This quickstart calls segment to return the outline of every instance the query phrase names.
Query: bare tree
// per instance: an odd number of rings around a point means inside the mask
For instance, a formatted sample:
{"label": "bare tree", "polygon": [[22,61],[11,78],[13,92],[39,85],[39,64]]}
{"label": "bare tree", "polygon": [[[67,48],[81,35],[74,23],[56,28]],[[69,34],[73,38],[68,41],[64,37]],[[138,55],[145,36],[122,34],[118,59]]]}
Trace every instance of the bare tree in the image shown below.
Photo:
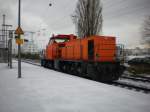
{"label": "bare tree", "polygon": [[146,18],[143,25],[142,29],[143,29],[142,33],[142,37],[144,44],[146,44],[150,46],[150,16]]}
{"label": "bare tree", "polygon": [[78,2],[73,16],[71,17],[73,17],[73,21],[75,25],[78,36],[82,38],[89,36],[100,34],[102,30],[102,21],[103,23],[102,14],[102,5],[100,0],[78,0]]}

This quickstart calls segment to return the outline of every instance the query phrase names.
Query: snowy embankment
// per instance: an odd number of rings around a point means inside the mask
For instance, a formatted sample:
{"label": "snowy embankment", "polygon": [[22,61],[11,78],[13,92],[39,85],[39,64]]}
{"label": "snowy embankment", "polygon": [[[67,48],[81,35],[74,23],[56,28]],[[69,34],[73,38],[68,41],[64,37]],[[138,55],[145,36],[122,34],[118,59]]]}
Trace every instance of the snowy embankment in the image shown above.
{"label": "snowy embankment", "polygon": [[97,82],[82,78],[61,73],[51,70],[36,66],[24,63],[22,63],[22,74],[23,78],[17,80],[17,62],[13,62],[14,69],[8,69],[7,64],[0,64],[0,112],[150,112],[150,95],[129,90]]}

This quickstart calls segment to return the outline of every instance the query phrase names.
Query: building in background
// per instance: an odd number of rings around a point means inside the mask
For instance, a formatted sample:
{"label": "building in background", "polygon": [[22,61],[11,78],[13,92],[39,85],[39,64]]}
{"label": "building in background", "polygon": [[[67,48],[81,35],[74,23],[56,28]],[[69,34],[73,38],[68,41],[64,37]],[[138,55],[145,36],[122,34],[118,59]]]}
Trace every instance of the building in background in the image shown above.
{"label": "building in background", "polygon": [[29,40],[28,42],[24,42],[24,44],[22,46],[22,53],[26,53],[35,54],[39,53],[38,47],[37,46],[33,40]]}
{"label": "building in background", "polygon": [[128,56],[132,55],[135,56],[139,56],[144,55],[142,56],[146,55],[144,56],[150,56],[150,48],[143,48],[137,47],[133,49],[127,49],[125,50],[125,54]]}
{"label": "building in background", "polygon": [[4,35],[8,35],[6,31],[5,32],[1,30],[0,31],[0,62],[7,62],[8,57],[7,59],[8,55],[8,49],[6,45],[6,41],[5,37],[7,37]]}
{"label": "building in background", "polygon": [[[25,40],[23,44],[22,46],[21,44],[21,53],[28,54],[26,53],[34,54],[38,54],[39,53],[39,49],[34,39],[33,38],[33,33],[28,32],[26,33],[25,34],[22,38]],[[13,46],[12,50],[13,54],[17,55],[18,53],[18,46],[15,41],[15,39],[13,39]]]}

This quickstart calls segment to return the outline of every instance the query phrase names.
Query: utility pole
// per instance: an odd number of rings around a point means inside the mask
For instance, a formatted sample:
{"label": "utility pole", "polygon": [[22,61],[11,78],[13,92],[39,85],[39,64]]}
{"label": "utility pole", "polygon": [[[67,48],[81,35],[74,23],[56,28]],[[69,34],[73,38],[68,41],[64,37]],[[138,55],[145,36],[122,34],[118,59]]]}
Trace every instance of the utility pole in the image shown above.
{"label": "utility pole", "polygon": [[4,27],[5,23],[5,14],[3,14],[3,18],[2,31],[2,38],[4,49],[5,47],[5,25]]}
{"label": "utility pole", "polygon": [[3,14],[3,18],[2,31],[2,40],[4,43],[3,43],[5,47],[5,26],[4,27],[5,23],[5,14]]}
{"label": "utility pole", "polygon": [[19,35],[18,36],[16,40],[16,41],[18,45],[18,78],[21,78],[21,44],[23,43],[21,39],[21,34],[25,34],[24,33],[21,28],[21,0],[19,0],[18,5],[18,28],[16,29],[15,34]]}
{"label": "utility pole", "polygon": [[[21,46],[22,45],[18,44],[18,78],[21,78]],[[19,0],[18,9],[18,27],[20,27],[21,23],[21,19],[20,21],[21,17],[20,19],[21,15],[21,10],[20,12],[21,8],[21,0]],[[18,34],[18,38],[20,39],[20,34]]]}
{"label": "utility pole", "polygon": [[9,36],[8,47],[8,51],[9,59],[8,60],[10,61],[8,62],[11,69],[12,69],[12,45],[13,31],[11,29],[9,32]]}

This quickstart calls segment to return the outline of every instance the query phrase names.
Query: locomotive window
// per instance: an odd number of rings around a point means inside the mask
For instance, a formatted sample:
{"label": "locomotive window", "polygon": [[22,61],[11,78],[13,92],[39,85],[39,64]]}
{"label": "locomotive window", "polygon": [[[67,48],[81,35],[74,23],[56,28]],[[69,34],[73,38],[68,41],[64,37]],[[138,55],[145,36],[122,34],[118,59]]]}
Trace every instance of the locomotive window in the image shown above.
{"label": "locomotive window", "polygon": [[57,39],[52,40],[57,43],[60,43],[69,41],[69,39],[65,38],[61,39],[57,38]]}

